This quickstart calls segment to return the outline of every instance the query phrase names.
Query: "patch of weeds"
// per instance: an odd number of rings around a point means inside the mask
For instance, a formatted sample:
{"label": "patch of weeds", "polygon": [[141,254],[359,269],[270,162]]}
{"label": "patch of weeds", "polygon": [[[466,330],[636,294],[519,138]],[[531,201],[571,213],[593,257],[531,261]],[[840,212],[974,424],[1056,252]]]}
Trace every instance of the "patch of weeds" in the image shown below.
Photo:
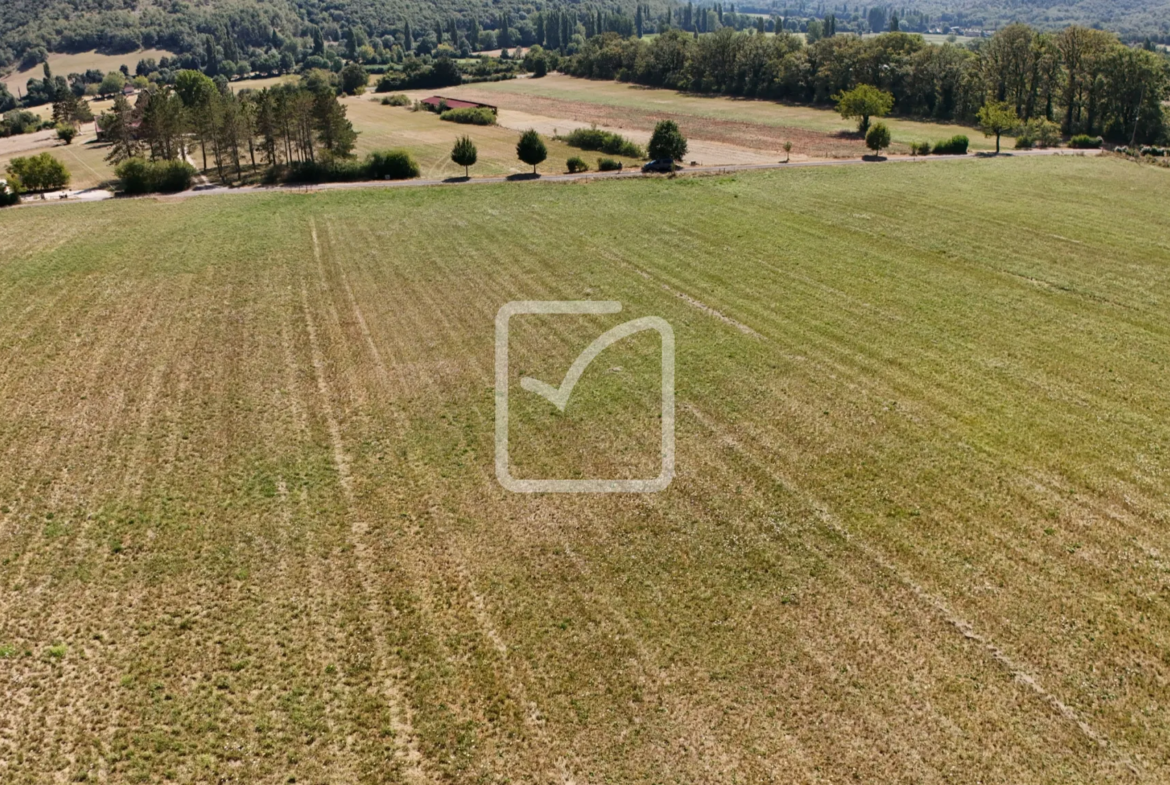
{"label": "patch of weeds", "polygon": [[63,644],[55,644],[57,645],[50,646],[47,652],[48,656],[54,659],[59,660],[63,659],[67,652],[67,647]]}
{"label": "patch of weeds", "polygon": [[18,654],[16,646],[7,645],[0,645],[0,659],[6,659],[13,658]]}
{"label": "patch of weeds", "polygon": [[124,548],[123,544],[121,540],[116,538],[111,541],[110,545],[110,549],[111,553],[115,554],[119,554],[123,552]]}

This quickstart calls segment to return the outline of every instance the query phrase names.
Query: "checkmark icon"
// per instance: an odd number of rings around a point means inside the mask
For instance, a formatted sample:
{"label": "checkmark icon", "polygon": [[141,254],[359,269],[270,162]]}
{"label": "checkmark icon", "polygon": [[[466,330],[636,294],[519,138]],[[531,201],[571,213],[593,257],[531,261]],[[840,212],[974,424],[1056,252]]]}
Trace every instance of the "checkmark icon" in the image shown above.
{"label": "checkmark icon", "polygon": [[586,347],[571,365],[559,387],[555,387],[543,381],[529,377],[521,377],[521,387],[547,399],[563,413],[573,390],[582,375],[595,358],[609,346],[631,335],[648,330],[661,330],[665,322],[657,317],[644,317],[621,324],[605,332]]}
{"label": "checkmark icon", "polygon": [[650,330],[658,332],[661,338],[662,358],[661,388],[662,392],[660,458],[660,471],[657,477],[642,479],[524,479],[512,477],[510,469],[508,416],[509,386],[509,324],[512,317],[525,314],[612,314],[622,311],[622,303],[611,301],[513,301],[502,307],[496,316],[496,425],[495,438],[497,479],[509,491],[524,493],[548,492],[567,493],[657,492],[666,488],[674,476],[674,335],[670,324],[658,317],[650,316],[631,320],[608,330],[591,342],[572,363],[559,387],[529,376],[520,378],[521,389],[540,395],[563,413],[575,387],[593,360],[612,344],[637,333]]}

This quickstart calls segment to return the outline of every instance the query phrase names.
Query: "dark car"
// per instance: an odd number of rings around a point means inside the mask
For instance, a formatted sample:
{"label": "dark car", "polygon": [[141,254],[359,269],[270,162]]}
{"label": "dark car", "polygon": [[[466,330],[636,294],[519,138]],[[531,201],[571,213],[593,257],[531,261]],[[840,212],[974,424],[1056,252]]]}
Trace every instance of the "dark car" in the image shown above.
{"label": "dark car", "polygon": [[641,171],[644,173],[669,173],[675,171],[676,167],[672,158],[663,158],[650,161],[642,166]]}

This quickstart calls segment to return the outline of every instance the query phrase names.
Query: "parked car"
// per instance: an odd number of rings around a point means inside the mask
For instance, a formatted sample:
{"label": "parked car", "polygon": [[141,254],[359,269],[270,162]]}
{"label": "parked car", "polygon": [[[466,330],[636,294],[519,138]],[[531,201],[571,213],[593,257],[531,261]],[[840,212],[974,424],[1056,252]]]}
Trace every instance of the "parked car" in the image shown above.
{"label": "parked car", "polygon": [[650,161],[642,166],[641,171],[644,173],[668,173],[673,172],[677,168],[672,158],[664,158]]}

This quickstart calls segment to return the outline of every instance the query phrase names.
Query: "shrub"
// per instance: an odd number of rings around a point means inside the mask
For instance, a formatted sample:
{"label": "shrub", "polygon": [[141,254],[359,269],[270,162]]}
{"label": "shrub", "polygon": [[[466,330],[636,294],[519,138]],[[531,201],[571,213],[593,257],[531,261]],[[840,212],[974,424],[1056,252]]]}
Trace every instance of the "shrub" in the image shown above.
{"label": "shrub", "polygon": [[151,180],[149,170],[149,163],[141,157],[132,157],[123,161],[115,167],[115,172],[121,183],[121,190],[128,194],[143,194],[151,191]]}
{"label": "shrub", "polygon": [[365,166],[371,179],[389,179],[394,180],[411,179],[419,176],[420,172],[419,166],[405,150],[372,151],[366,158]]}
{"label": "shrub", "polygon": [[1071,137],[1069,144],[1070,147],[1076,149],[1099,149],[1103,142],[1101,137],[1095,137],[1085,134],[1081,134]]}
{"label": "shrub", "polygon": [[451,109],[444,111],[439,115],[441,120],[459,123],[486,126],[495,124],[497,119],[495,114],[492,110],[481,107],[470,108]]}
{"label": "shrub", "polygon": [[880,155],[881,151],[889,146],[891,141],[891,134],[889,128],[883,123],[879,122],[872,125],[867,132],[865,141],[867,146],[876,154]]}
{"label": "shrub", "polygon": [[175,160],[153,162],[153,185],[155,191],[167,193],[186,190],[190,188],[196,173],[195,167],[185,161]]}
{"label": "shrub", "polygon": [[285,176],[285,181],[292,183],[310,183],[356,181],[366,179],[367,173],[367,167],[358,161],[338,160],[328,161],[305,161],[295,162],[290,165]]}
{"label": "shrub", "polygon": [[939,155],[966,155],[969,147],[969,140],[967,136],[963,135],[957,135],[949,139],[938,142],[933,147],[932,154]]}
{"label": "shrub", "polygon": [[23,190],[31,192],[59,189],[69,185],[70,175],[64,164],[46,152],[34,156],[13,158],[8,164],[7,173],[18,180]]}
{"label": "shrub", "polygon": [[588,171],[589,167],[587,163],[583,159],[578,156],[572,156],[567,161],[567,170],[571,173],[576,173]]}
{"label": "shrub", "polygon": [[381,105],[392,106],[408,106],[412,103],[409,97],[403,94],[396,94],[394,95],[386,96],[381,101]]}
{"label": "shrub", "polygon": [[0,181],[0,207],[16,205],[20,203],[20,197],[21,185],[18,177],[11,174],[7,181]]}
{"label": "shrub", "polygon": [[1058,146],[1061,140],[1060,129],[1057,124],[1043,118],[1035,118],[1023,124],[1017,131],[1017,137],[1015,145],[1016,149],[1031,149],[1036,146],[1041,149]]}
{"label": "shrub", "polygon": [[597,167],[599,171],[620,171],[623,167],[622,163],[611,158],[605,157],[599,158]]}
{"label": "shrub", "polygon": [[69,123],[61,123],[56,126],[56,136],[67,145],[71,144],[77,133],[77,128]]}
{"label": "shrub", "polygon": [[932,151],[932,145],[928,142],[921,142],[919,143],[911,143],[910,147],[912,156],[926,156],[930,155]]}
{"label": "shrub", "polygon": [[642,158],[644,154],[641,147],[619,134],[592,128],[586,129],[582,128],[573,131],[567,135],[556,137],[568,145],[589,151],[597,151],[612,155],[619,155],[634,158]]}
{"label": "shrub", "polygon": [[134,157],[125,160],[116,167],[115,173],[121,182],[121,190],[128,194],[141,194],[159,192],[165,193],[186,190],[191,187],[195,173],[195,168],[185,161],[148,161],[140,157]]}

